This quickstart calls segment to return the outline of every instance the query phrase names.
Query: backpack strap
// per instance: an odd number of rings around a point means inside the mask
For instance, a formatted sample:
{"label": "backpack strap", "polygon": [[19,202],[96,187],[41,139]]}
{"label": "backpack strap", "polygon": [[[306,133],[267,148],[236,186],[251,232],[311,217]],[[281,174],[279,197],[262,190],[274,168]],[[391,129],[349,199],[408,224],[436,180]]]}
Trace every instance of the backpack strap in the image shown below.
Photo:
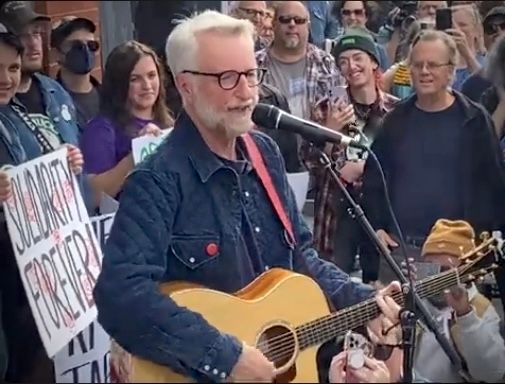
{"label": "backpack strap", "polygon": [[286,213],[270,175],[266,167],[262,156],[254,140],[250,134],[248,133],[242,135],[247,153],[252,163],[252,165],[261,181],[274,208],[276,213],[282,224],[292,244],[295,246],[296,242],[291,221]]}

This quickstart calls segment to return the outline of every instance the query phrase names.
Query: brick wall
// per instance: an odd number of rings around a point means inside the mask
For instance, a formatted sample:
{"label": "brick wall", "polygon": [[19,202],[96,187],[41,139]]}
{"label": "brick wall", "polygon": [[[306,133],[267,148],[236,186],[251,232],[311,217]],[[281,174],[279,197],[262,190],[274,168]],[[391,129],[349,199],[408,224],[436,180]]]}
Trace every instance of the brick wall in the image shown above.
{"label": "brick wall", "polygon": [[[52,19],[51,24],[56,22],[63,17],[71,15],[74,16],[87,18],[93,21],[97,27],[96,34],[97,39],[100,40],[100,14],[98,1],[33,1],[32,3],[35,11],[42,14],[48,15]],[[49,44],[47,40],[45,44],[44,61],[44,71],[54,77],[58,69],[58,65],[54,60]],[[101,79],[101,65],[102,59],[100,53],[97,58],[97,62],[92,74],[99,79]]]}

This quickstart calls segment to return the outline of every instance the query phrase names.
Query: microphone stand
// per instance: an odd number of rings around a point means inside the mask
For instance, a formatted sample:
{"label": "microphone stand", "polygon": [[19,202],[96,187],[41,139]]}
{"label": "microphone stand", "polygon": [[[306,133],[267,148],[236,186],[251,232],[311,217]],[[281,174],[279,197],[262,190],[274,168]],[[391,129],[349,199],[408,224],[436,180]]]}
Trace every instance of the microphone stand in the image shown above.
{"label": "microphone stand", "polygon": [[339,172],[324,151],[316,145],[313,146],[319,151],[321,164],[327,169],[339,187],[350,206],[354,218],[357,219],[375,246],[391,267],[402,285],[402,292],[404,296],[404,306],[400,312],[400,322],[402,329],[402,345],[404,353],[403,368],[403,382],[410,383],[413,381],[413,371],[417,320],[416,313],[416,309],[420,314],[426,325],[435,336],[438,342],[462,378],[468,382],[472,381],[463,368],[462,361],[458,354],[450,344],[446,337],[442,334],[426,306],[417,293],[414,286],[405,276],[385,245],[379,239],[371,224],[365,215],[363,209],[358,205],[342,182],[339,176]]}

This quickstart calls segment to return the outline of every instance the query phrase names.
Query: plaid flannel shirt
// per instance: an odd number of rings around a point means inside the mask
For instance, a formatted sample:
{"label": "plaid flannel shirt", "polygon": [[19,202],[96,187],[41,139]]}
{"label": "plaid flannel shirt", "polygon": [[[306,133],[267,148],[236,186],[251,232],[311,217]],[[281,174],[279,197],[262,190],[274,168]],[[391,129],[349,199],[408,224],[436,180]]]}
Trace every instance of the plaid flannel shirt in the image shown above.
{"label": "plaid flannel shirt", "polygon": [[[312,110],[317,104],[321,100],[328,97],[330,89],[334,86],[340,85],[344,85],[345,81],[337,67],[334,58],[323,50],[312,44],[308,44],[307,51],[306,86],[306,93],[309,108]],[[258,67],[268,69],[271,64],[271,59],[268,53],[271,48],[271,46],[256,52],[256,58]],[[265,83],[273,85],[279,88],[279,84],[276,84],[271,73],[267,72],[264,79]]]}
{"label": "plaid flannel shirt", "polygon": [[[316,189],[314,223],[314,246],[321,254],[329,256],[333,255],[335,246],[334,239],[338,226],[338,217],[340,213],[341,204],[339,202],[343,203],[341,192],[328,171],[323,168],[319,160],[319,150],[310,143],[304,142],[301,148],[301,156],[304,163],[314,178]],[[337,144],[333,144],[326,150],[332,161],[336,162],[338,170],[346,164],[345,148]],[[379,109],[383,115],[390,111],[398,100],[396,97],[379,91]],[[313,111],[314,121],[325,126],[327,108],[323,108],[325,103],[321,102],[318,107]]]}

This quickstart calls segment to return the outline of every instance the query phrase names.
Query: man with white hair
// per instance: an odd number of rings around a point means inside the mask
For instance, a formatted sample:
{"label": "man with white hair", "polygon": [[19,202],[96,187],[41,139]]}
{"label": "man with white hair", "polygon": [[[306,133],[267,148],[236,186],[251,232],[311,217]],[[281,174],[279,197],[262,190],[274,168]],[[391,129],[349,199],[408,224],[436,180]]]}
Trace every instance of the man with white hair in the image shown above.
{"label": "man with white hair", "polygon": [[[230,294],[241,289],[273,266],[310,275],[327,294],[337,309],[360,301],[374,294],[370,287],[356,283],[333,265],[320,259],[312,247],[311,235],[296,206],[294,195],[289,186],[279,150],[269,137],[252,129],[251,115],[258,99],[258,88],[265,72],[258,68],[254,58],[253,24],[212,11],[206,11],[179,24],[167,38],[166,57],[184,106],[172,132],[156,153],[129,175],[122,193],[120,206],[104,252],[102,271],[94,291],[99,321],[110,336],[129,352],[199,381],[272,381],[276,374],[274,365],[258,349],[244,344],[234,336],[223,333],[206,322],[200,314],[179,306],[171,299],[160,294],[158,284],[168,281],[188,281]],[[377,294],[383,296],[398,286],[392,285]],[[262,183],[266,175],[272,182]],[[251,147],[260,153],[252,156]],[[260,171],[259,161],[267,170]]]}

